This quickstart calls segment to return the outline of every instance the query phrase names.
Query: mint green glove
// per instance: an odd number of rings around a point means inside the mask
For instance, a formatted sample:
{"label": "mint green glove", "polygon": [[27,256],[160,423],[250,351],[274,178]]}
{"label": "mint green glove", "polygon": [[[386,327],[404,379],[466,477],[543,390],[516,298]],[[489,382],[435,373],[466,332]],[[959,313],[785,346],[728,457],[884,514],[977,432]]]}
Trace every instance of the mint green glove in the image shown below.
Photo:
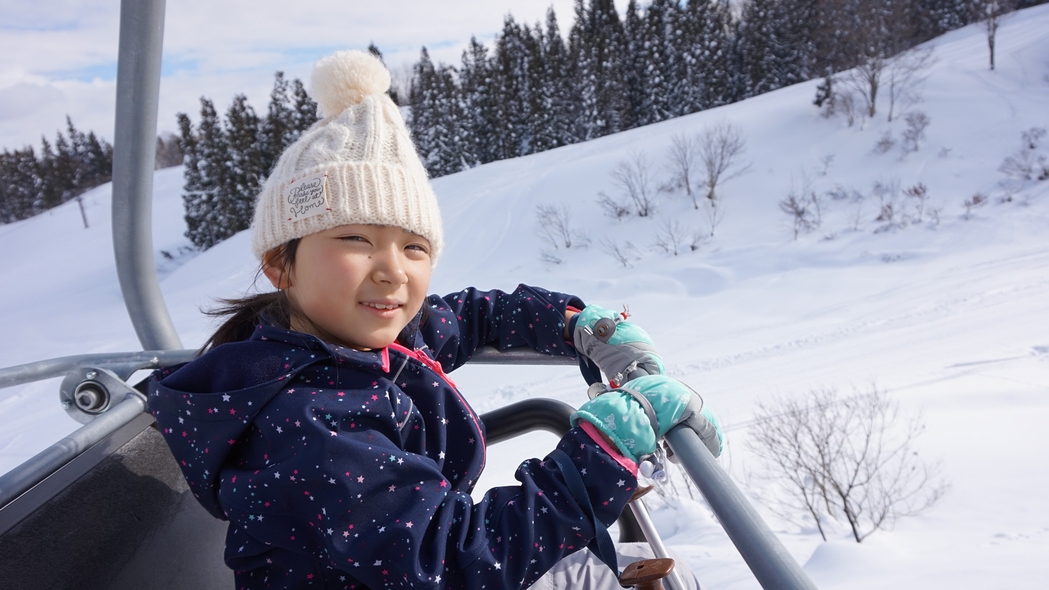
{"label": "mint green glove", "polygon": [[641,328],[625,319],[625,315],[593,305],[589,305],[572,318],[569,331],[572,337],[572,344],[579,354],[593,360],[611,384],[618,385],[642,375],[660,375],[664,373],[664,365],[650,336]]}
{"label": "mint green glove", "polygon": [[610,390],[585,403],[571,417],[573,426],[584,420],[591,423],[609,437],[625,456],[637,462],[656,452],[658,442],[671,428],[683,422],[696,431],[705,445],[716,458],[723,450],[723,436],[717,419],[696,392],[678,380],[660,375],[638,377],[618,388]]}

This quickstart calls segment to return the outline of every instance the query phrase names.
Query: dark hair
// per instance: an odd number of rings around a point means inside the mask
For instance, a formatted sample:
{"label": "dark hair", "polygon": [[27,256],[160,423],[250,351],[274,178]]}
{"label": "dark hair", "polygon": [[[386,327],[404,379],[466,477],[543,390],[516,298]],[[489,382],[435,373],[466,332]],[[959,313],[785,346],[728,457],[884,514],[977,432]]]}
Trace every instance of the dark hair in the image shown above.
{"label": "dark hair", "polygon": [[[217,299],[218,306],[203,311],[206,315],[219,318],[228,318],[204,344],[198,352],[202,354],[222,344],[246,340],[251,336],[257,326],[263,321],[290,330],[292,311],[285,291],[279,290],[274,292],[259,293],[241,298]],[[270,262],[278,267],[282,277],[293,269],[300,238],[296,238],[272,250]],[[263,271],[263,263],[256,272],[256,282]]]}

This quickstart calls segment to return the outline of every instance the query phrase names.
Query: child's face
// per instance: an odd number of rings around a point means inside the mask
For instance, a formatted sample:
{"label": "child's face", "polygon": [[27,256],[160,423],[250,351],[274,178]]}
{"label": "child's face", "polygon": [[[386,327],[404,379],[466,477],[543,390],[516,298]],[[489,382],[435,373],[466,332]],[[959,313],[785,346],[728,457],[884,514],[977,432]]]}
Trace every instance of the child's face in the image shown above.
{"label": "child's face", "polygon": [[274,279],[280,276],[266,269],[266,274],[276,286],[284,288],[294,309],[310,320],[306,322],[293,316],[291,329],[315,335],[328,342],[360,349],[376,349],[388,346],[419,311],[427,294],[431,272],[430,245],[426,239],[397,227],[370,225],[344,225],[302,238],[298,246],[293,267],[279,286]]}

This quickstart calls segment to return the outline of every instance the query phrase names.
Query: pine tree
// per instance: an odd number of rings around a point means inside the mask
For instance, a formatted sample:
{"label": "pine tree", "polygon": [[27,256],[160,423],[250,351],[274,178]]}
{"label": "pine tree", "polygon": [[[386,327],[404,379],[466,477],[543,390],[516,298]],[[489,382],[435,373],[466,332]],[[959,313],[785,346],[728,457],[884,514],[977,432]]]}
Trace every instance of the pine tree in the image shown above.
{"label": "pine tree", "polygon": [[280,155],[291,142],[291,138],[295,135],[295,111],[292,105],[292,99],[289,95],[290,85],[284,77],[283,71],[276,71],[266,117],[263,121],[259,139],[260,145],[261,166],[264,175],[268,176]]}
{"label": "pine tree", "polygon": [[294,107],[293,128],[286,141],[285,146],[290,144],[297,140],[299,136],[319,120],[316,102],[311,99],[306,91],[302,82],[298,79],[294,79],[292,85],[292,100]]}
{"label": "pine tree", "polygon": [[547,13],[546,28],[542,35],[541,46],[542,55],[539,92],[537,102],[541,118],[536,127],[535,151],[539,152],[574,143],[576,139],[572,132],[573,108],[576,103],[574,96],[576,90],[575,81],[568,76],[569,68],[568,53],[561,35],[554,10],[550,7]]}
{"label": "pine tree", "polygon": [[225,133],[228,149],[226,158],[227,172],[221,193],[224,200],[222,207],[226,221],[221,240],[251,226],[254,202],[261,188],[261,179],[268,171],[260,146],[260,122],[252,107],[247,102],[247,97],[242,94],[236,96],[226,114]]}
{"label": "pine tree", "polygon": [[580,85],[580,110],[579,117],[580,139],[587,140],[617,132],[623,129],[624,120],[628,118],[628,106],[623,91],[625,76],[623,58],[626,52],[626,42],[624,30],[612,0],[593,0],[585,7],[582,0],[576,0],[576,19],[569,36],[570,46],[574,64],[573,73]]}
{"label": "pine tree", "polygon": [[493,145],[493,135],[498,123],[499,111],[493,86],[491,70],[486,47],[472,37],[468,46],[462,56],[462,66],[459,72],[459,81],[463,114],[461,143],[465,166],[470,167],[496,160]]}
{"label": "pine tree", "polygon": [[[192,151],[195,157],[196,191],[184,193],[187,228],[186,236],[199,248],[206,250],[231,235],[226,229],[229,207],[224,190],[227,186],[228,169],[227,165],[228,145],[220,120],[212,102],[207,98],[201,97],[201,117]],[[184,145],[184,151],[189,147]],[[193,155],[186,158],[193,159]]]}

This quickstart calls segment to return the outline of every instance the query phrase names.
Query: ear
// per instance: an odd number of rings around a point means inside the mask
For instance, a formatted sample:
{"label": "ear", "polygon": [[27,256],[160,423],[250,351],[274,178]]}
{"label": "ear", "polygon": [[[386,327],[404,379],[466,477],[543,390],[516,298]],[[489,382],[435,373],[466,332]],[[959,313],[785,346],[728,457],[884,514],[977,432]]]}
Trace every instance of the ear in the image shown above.
{"label": "ear", "polygon": [[290,269],[286,269],[281,266],[278,261],[279,258],[277,250],[271,250],[264,255],[262,263],[262,269],[264,274],[274,287],[279,290],[283,290],[292,286],[290,274]]}

